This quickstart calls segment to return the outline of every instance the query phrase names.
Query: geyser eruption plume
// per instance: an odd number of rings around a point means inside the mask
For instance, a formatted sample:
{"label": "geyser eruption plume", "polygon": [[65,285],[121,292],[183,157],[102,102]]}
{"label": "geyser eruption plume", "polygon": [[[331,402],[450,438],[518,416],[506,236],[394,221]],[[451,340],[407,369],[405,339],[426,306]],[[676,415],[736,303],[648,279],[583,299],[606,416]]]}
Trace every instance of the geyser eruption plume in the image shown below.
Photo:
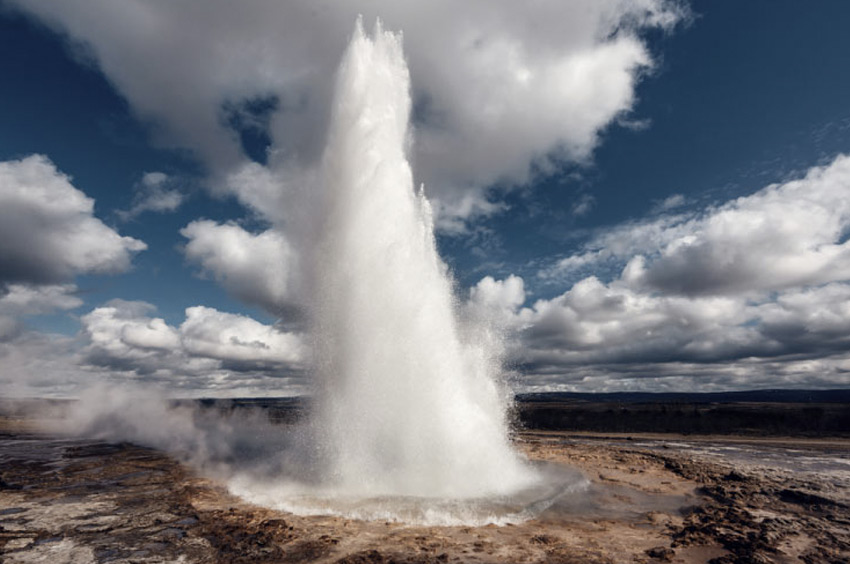
{"label": "geyser eruption plume", "polygon": [[392,520],[435,525],[473,525],[518,522],[540,514],[569,492],[587,489],[587,482],[574,472],[531,465],[511,449],[506,413],[509,395],[498,379],[498,357],[490,339],[476,340],[458,318],[447,269],[437,253],[430,206],[422,191],[416,192],[408,159],[410,99],[408,70],[403,56],[400,36],[376,27],[372,38],[366,36],[359,21],[340,66],[326,149],[317,174],[298,210],[305,213],[294,231],[303,236],[304,286],[309,289],[317,390],[310,422],[284,427],[269,423],[266,412],[223,412],[170,404],[162,395],[129,387],[97,389],[55,417],[64,432],[107,440],[128,440],[166,450],[228,484],[230,491],[252,502],[301,514],[335,514],[353,518]]}
{"label": "geyser eruption plume", "polygon": [[490,340],[471,339],[457,315],[447,269],[437,253],[429,204],[423,193],[414,190],[412,171],[406,157],[410,108],[409,77],[399,36],[377,26],[371,39],[365,35],[359,21],[340,67],[327,144],[318,175],[300,208],[305,221],[295,228],[304,237],[301,258],[306,261],[305,288],[309,287],[317,389],[312,418],[306,425],[284,428],[269,423],[265,412],[227,414],[168,404],[162,396],[128,388],[96,390],[56,419],[66,432],[109,440],[128,440],[165,449],[228,483],[229,490],[255,503],[302,514],[337,514],[352,518],[396,520],[422,524],[465,525],[518,522],[540,514],[568,493],[586,490],[588,482],[574,471],[530,465],[512,449],[508,438],[507,391],[497,379],[499,360]]}
{"label": "geyser eruption plume", "polygon": [[372,39],[366,36],[359,20],[340,67],[328,140],[320,174],[320,202],[310,265],[318,386],[316,423],[326,486],[343,495],[470,498],[513,493],[535,481],[534,473],[508,443],[507,394],[494,377],[497,366],[485,345],[464,342],[454,305],[450,277],[436,250],[431,209],[425,195],[416,191],[406,153],[409,143],[410,83],[400,35],[383,30],[378,21]]}

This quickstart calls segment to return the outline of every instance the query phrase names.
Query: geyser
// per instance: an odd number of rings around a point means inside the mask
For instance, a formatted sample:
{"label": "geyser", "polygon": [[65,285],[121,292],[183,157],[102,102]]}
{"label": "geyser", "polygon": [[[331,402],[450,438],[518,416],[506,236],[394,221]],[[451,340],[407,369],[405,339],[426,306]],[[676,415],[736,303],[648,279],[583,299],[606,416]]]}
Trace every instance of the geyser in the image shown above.
{"label": "geyser", "polygon": [[513,451],[508,441],[507,394],[496,378],[497,359],[484,343],[465,342],[454,304],[450,277],[436,250],[431,209],[422,191],[416,191],[406,153],[410,143],[409,122],[411,106],[409,73],[403,54],[401,36],[384,30],[378,21],[372,38],[366,37],[359,20],[338,72],[331,123],[320,173],[320,209],[310,269],[318,385],[316,424],[326,482],[346,494],[467,498],[513,493],[535,480],[529,466]]}
{"label": "geyser", "polygon": [[339,69],[327,143],[316,182],[309,195],[308,227],[304,228],[305,287],[309,289],[317,387],[311,420],[299,443],[301,448],[283,452],[277,466],[283,473],[247,471],[231,477],[230,490],[254,502],[302,514],[338,514],[350,517],[437,524],[472,524],[518,522],[537,514],[566,492],[586,485],[574,474],[540,472],[511,449],[507,409],[510,395],[499,379],[499,359],[490,340],[474,339],[459,318],[447,269],[437,253],[431,209],[422,191],[416,191],[406,153],[410,143],[409,120],[411,107],[409,76],[399,35],[384,31],[378,22],[372,38],[366,36],[359,20]]}

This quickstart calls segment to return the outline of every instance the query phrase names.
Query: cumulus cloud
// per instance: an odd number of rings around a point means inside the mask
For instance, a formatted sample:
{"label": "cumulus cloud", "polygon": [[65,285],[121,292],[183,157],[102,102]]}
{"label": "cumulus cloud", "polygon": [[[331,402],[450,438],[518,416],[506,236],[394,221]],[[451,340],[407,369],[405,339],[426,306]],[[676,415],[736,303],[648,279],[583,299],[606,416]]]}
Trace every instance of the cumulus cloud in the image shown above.
{"label": "cumulus cloud", "polygon": [[136,189],[132,205],[129,210],[117,210],[117,215],[124,221],[132,219],[144,212],[149,211],[159,213],[172,212],[176,211],[183,201],[183,195],[179,190],[168,187],[172,182],[168,175],[160,172],[150,172],[144,174]]}
{"label": "cumulus cloud", "polygon": [[504,356],[504,338],[506,333],[517,326],[516,310],[525,302],[526,296],[523,279],[514,274],[503,280],[496,280],[490,276],[485,277],[470,289],[468,298],[462,311],[462,316],[469,334],[470,340],[486,342],[490,348],[497,350],[499,355]]}
{"label": "cumulus cloud", "polygon": [[850,350],[850,283],[833,283],[821,287],[801,289],[780,294],[775,301],[766,303],[758,308],[758,316],[762,323],[762,332],[766,337],[783,344],[786,352],[791,353],[822,352],[840,352]]}
{"label": "cumulus cloud", "polygon": [[[446,224],[457,226],[451,219],[500,209],[489,204],[483,188],[498,182],[506,185],[527,183],[534,170],[547,170],[562,160],[582,161],[592,153],[601,130],[627,113],[635,101],[635,85],[653,61],[640,35],[645,29],[669,29],[686,15],[680,3],[664,0],[588,0],[535,3],[533,8],[510,1],[430,2],[341,2],[318,6],[309,0],[282,3],[259,0],[235,3],[219,0],[194,3],[153,2],[118,5],[107,0],[85,1],[15,0],[12,4],[85,45],[90,56],[140,117],[151,122],[161,142],[194,150],[208,166],[219,189],[229,186],[228,179],[250,159],[234,128],[246,120],[226,119],[233,108],[263,108],[263,119],[247,120],[253,130],[267,126],[269,164],[274,169],[313,166],[318,159],[324,141],[333,74],[358,13],[368,22],[380,16],[388,29],[402,29],[412,74],[416,140],[411,151],[419,179],[425,182]],[[262,211],[277,209],[230,184],[243,201]]]}
{"label": "cumulus cloud", "polygon": [[296,366],[305,358],[305,348],[300,335],[282,332],[274,327],[262,324],[248,317],[221,312],[211,308],[199,306],[186,309],[186,319],[179,328],[183,349],[191,355],[219,360],[230,366]]}
{"label": "cumulus cloud", "polygon": [[292,311],[294,281],[292,272],[296,255],[285,237],[274,228],[257,234],[250,233],[235,223],[220,224],[210,220],[193,221],[181,230],[181,234],[189,240],[184,249],[185,256],[202,267],[202,273],[213,278],[236,297],[248,303],[259,305],[275,315],[283,315]]}
{"label": "cumulus cloud", "polygon": [[[176,327],[157,316],[155,307],[147,302],[113,300],[80,316],[81,330],[74,338],[22,329],[0,342],[0,386],[8,396],[75,396],[94,386],[123,386],[134,384],[150,389],[164,389],[169,396],[208,397],[237,394],[247,396],[302,394],[307,389],[303,374],[308,351],[302,335],[283,331],[243,315],[232,314],[201,306],[187,308],[184,321]],[[41,298],[40,303],[52,303],[59,307],[77,306],[76,302],[60,297],[61,291],[55,290],[54,295]],[[8,301],[38,301],[29,296]],[[0,315],[5,310],[0,298]]]}
{"label": "cumulus cloud", "polygon": [[479,312],[481,316],[494,316],[501,318],[511,317],[514,311],[526,301],[526,295],[523,278],[512,275],[504,280],[497,280],[490,276],[484,278],[471,288],[467,306]]}
{"label": "cumulus cloud", "polygon": [[[509,364],[519,367],[525,375],[518,383],[522,389],[562,388],[587,391],[742,389],[760,387],[837,386],[846,381],[850,346],[850,325],[847,320],[850,283],[834,283],[816,287],[790,290],[755,301],[739,296],[683,296],[644,292],[617,281],[606,284],[590,276],[555,298],[538,300],[528,307],[502,307],[503,325],[514,331],[508,351]],[[812,375],[814,365],[821,371]]]}
{"label": "cumulus cloud", "polygon": [[120,235],[93,215],[94,201],[72,185],[69,178],[63,174],[44,156],[34,155],[23,159],[0,162],[0,283],[22,283],[45,284],[67,281],[81,273],[118,273],[129,269],[132,254],[147,248],[142,241]]}
{"label": "cumulus cloud", "polygon": [[518,314],[526,326],[525,335],[529,362],[553,362],[557,359],[565,365],[592,362],[621,363],[629,362],[710,361],[768,353],[756,329],[747,325],[755,313],[738,300],[722,297],[692,299],[681,297],[644,294],[618,284],[607,285],[592,277],[581,281],[559,297],[549,300],[541,300]]}
{"label": "cumulus cloud", "polygon": [[[82,331],[87,341],[86,354],[88,361],[94,365],[109,366],[122,370],[136,370],[142,373],[152,373],[167,367],[173,368],[182,364],[179,335],[175,329],[167,325],[163,319],[147,317],[155,308],[151,304],[118,300],[114,300],[108,304],[96,309],[81,317]],[[207,363],[207,367],[212,368],[212,363]]]}
{"label": "cumulus cloud", "polygon": [[504,326],[514,330],[508,358],[528,375],[521,383],[527,389],[563,388],[593,390],[735,389],[761,387],[838,386],[846,384],[850,351],[850,241],[850,157],[841,155],[827,165],[814,167],[798,178],[763,188],[756,193],[699,211],[660,216],[644,221],[619,226],[597,235],[583,251],[563,259],[542,274],[547,284],[576,272],[620,265],[620,275],[606,282],[595,276],[583,276],[560,295],[523,307],[522,294],[507,288],[524,288],[523,280],[484,280],[472,291],[471,302],[498,303]]}
{"label": "cumulus cloud", "polygon": [[850,242],[842,240],[850,228],[850,157],[840,156],[829,165],[811,169],[805,177],[782,184],[772,185],[750,196],[737,199],[684,226],[686,234],[672,239],[661,251],[660,256],[634,273],[633,281],[660,290],[687,294],[732,293],[773,290],[803,285],[823,283],[850,278]]}
{"label": "cumulus cloud", "polygon": [[83,302],[77,295],[77,287],[70,284],[61,285],[33,286],[22,284],[9,284],[4,288],[0,288],[0,342],[7,340],[18,335],[23,329],[20,319],[27,316],[47,314],[59,310],[69,310],[80,306]]}
{"label": "cumulus cloud", "polygon": [[541,275],[551,278],[607,261],[626,263],[623,280],[633,286],[660,292],[687,295],[735,295],[743,293],[773,291],[800,286],[823,284],[850,278],[850,243],[846,239],[850,226],[850,156],[840,155],[827,165],[813,168],[800,178],[768,186],[749,196],[741,197],[698,213],[667,216],[614,228],[601,234],[589,243],[583,252],[564,258]]}
{"label": "cumulus cloud", "polygon": [[698,363],[676,362],[667,363],[595,364],[570,367],[566,377],[564,366],[557,364],[542,368],[521,382],[524,391],[538,391],[561,390],[591,392],[639,391],[646,392],[704,392],[761,389],[828,389],[844,386],[850,366],[850,355],[845,354],[818,359],[743,359],[737,362],[723,363]]}
{"label": "cumulus cloud", "polygon": [[153,317],[154,307],[148,303],[115,300],[95,309],[81,318],[84,339],[83,364],[89,364],[149,381],[167,382],[171,386],[199,391],[205,389],[212,393],[219,387],[234,387],[269,378],[298,376],[306,353],[302,337],[296,334],[286,333],[245,316],[220,312],[211,308],[200,306],[187,308],[185,321],[178,327],[169,326],[162,318]]}
{"label": "cumulus cloud", "polygon": [[58,309],[64,310],[73,309],[82,305],[82,300],[78,297],[76,286],[71,284],[40,286],[32,286],[21,284],[9,284],[0,297],[0,312],[15,315],[37,315],[49,313]]}

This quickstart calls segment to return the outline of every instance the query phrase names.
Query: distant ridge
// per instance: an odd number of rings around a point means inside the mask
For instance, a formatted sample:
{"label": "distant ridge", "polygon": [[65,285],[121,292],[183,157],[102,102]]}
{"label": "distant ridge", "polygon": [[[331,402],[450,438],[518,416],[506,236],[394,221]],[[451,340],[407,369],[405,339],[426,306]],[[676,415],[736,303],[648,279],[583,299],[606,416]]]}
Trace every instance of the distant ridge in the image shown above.
{"label": "distant ridge", "polygon": [[695,393],[679,392],[654,393],[648,392],[583,393],[569,392],[548,392],[517,394],[516,399],[520,402],[540,402],[561,401],[608,403],[657,403],[661,402],[704,403],[725,403],[744,402],[767,403],[850,403],[850,389],[826,390],[754,390],[750,391]]}

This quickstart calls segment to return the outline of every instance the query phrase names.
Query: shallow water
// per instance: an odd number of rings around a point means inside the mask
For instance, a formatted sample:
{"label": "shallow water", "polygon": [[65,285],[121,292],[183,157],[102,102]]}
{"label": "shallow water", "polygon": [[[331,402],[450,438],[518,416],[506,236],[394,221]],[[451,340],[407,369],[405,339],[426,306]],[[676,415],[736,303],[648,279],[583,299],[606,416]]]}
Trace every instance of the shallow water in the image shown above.
{"label": "shallow water", "polygon": [[431,526],[472,526],[517,524],[552,512],[567,513],[586,509],[601,500],[598,489],[594,490],[590,481],[577,470],[560,464],[539,462],[532,465],[540,478],[531,486],[510,494],[456,498],[437,496],[385,495],[375,496],[351,495],[346,488],[335,489],[324,485],[306,489],[303,483],[272,481],[258,483],[255,478],[244,476],[231,479],[228,484],[231,492],[253,503],[301,515],[331,515],[363,520],[382,521]]}
{"label": "shallow water", "polygon": [[698,460],[723,464],[731,466],[794,473],[815,474],[842,487],[850,487],[850,450],[826,445],[821,446],[814,442],[804,449],[797,442],[792,446],[781,446],[774,444],[758,444],[754,442],[740,442],[732,443],[720,441],[654,440],[641,440],[607,441],[613,445],[667,452],[674,451],[692,456]]}

